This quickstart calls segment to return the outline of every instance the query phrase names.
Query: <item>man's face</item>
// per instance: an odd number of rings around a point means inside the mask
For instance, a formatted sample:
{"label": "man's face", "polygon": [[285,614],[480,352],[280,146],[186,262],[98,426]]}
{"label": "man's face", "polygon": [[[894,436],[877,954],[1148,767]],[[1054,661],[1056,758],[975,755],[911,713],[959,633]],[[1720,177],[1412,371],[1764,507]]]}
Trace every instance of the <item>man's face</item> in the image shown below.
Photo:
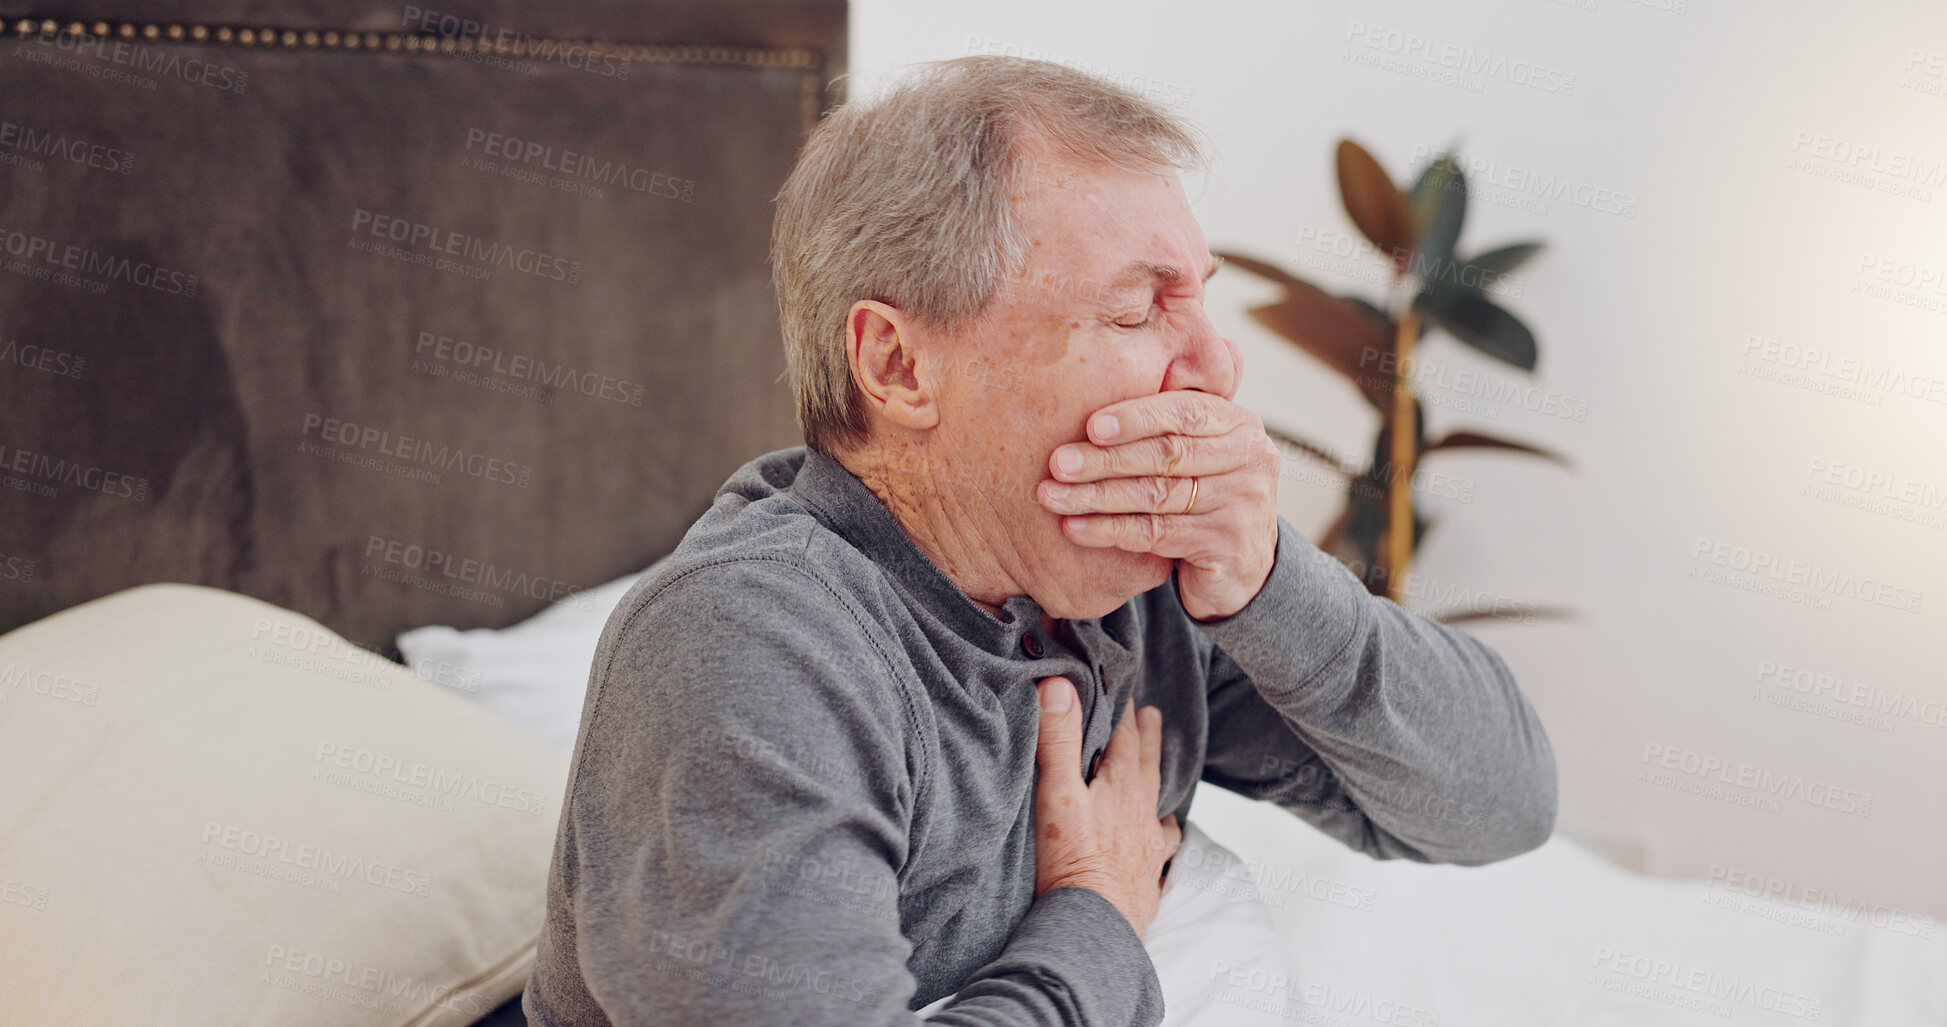
{"label": "man's face", "polygon": [[976,325],[945,342],[937,378],[941,417],[935,441],[963,485],[962,501],[986,505],[1011,544],[995,555],[1015,582],[1055,617],[1082,619],[1101,616],[1168,579],[1174,561],[1156,555],[1077,545],[1062,535],[1059,517],[1035,502],[1036,483],[1051,477],[1049,457],[1061,443],[1085,441],[1088,415],[1108,404],[1172,389],[1195,389],[1234,399],[1242,360],[1235,344],[1217,334],[1203,309],[1204,282],[1214,265],[1176,173],[1079,168],[1065,162],[1035,158],[1011,197],[1030,249],[1025,269],[1002,286]]}

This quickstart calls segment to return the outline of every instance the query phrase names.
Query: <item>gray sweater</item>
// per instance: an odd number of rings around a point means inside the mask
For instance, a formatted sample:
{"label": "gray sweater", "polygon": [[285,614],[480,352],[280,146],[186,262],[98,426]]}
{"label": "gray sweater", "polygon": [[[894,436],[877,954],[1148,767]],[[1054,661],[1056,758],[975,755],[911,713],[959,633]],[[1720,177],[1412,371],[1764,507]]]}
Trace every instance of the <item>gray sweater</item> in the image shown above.
{"label": "gray sweater", "polygon": [[1499,656],[1478,640],[1370,596],[1350,573],[1281,520],[1274,566],[1261,592],[1233,617],[1199,624],[1182,611],[1172,579],[1099,619],[1064,622],[1067,639],[1044,631],[1036,601],[1015,595],[999,620],[967,597],[927,559],[875,495],[836,460],[798,446],[761,457],[736,471],[673,553],[626,595],[606,626],[593,666],[557,837],[539,956],[522,1001],[534,1025],[884,1025],[918,1023],[917,1009],[958,992],[928,1023],[1156,1025],[1163,1014],[1160,987],[1144,947],[1122,916],[1097,892],[1069,886],[1034,897],[1033,804],[1039,679],[1062,674],[1076,683],[1086,720],[1083,772],[1106,745],[1126,698],[1161,707],[1165,735],[1159,812],[1187,816],[1199,780],[1273,803],[1373,857],[1478,864],[1530,851],[1550,836],[1557,806],[1554,758],[1540,723]]}

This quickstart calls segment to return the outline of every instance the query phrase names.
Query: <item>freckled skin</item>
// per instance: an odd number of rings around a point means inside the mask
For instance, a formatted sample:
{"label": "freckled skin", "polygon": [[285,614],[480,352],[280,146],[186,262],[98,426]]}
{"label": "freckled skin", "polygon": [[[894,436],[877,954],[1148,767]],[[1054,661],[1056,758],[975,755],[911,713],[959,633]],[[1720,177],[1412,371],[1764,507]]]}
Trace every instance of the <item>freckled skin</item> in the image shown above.
{"label": "freckled skin", "polygon": [[[909,322],[900,326],[898,345],[911,355],[910,383],[922,413],[868,396],[873,440],[839,458],[884,500],[920,546],[963,590],[993,613],[1010,595],[1031,594],[1051,617],[1077,619],[1104,616],[1136,595],[1167,581],[1175,561],[1157,555],[1077,545],[1062,534],[1061,518],[1036,502],[1036,485],[1049,477],[1049,456],[1059,444],[1085,440],[1088,415],[1111,403],[1168,389],[1195,389],[1233,397],[1240,367],[1236,346],[1216,333],[1203,308],[1203,278],[1212,260],[1176,172],[1078,168],[1044,156],[1032,160],[1014,199],[1017,215],[1031,242],[1025,267],[1003,285],[973,325],[956,334],[928,332]],[[1182,282],[1109,290],[1105,285],[1134,260],[1180,268]],[[1139,330],[1116,326],[1147,319],[1155,320]]]}

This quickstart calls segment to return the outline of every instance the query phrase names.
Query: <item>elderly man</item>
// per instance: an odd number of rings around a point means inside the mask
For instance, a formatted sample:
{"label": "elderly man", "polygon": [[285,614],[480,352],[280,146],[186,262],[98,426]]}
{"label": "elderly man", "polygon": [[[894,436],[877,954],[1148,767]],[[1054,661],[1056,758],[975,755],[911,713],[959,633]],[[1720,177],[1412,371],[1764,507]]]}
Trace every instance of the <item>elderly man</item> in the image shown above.
{"label": "elderly man", "polygon": [[547,923],[524,1006],[534,1024],[885,1025],[931,1018],[950,1024],[1156,1024],[1160,986],[1142,942],[1199,780],[1272,802],[1373,857],[1478,864],[1532,850],[1551,834],[1556,808],[1553,752],[1502,660],[1481,642],[1377,599],[1276,515],[1280,457],[1255,416],[1234,403],[1241,357],[1203,310],[1204,285],[1215,267],[1177,175],[1203,159],[1191,133],[1166,112],[1113,84],[1046,62],[978,56],[922,66],[883,95],[836,110],[813,132],[778,200],[772,260],[806,446],[765,455],[737,470],[671,556],[629,593],[609,622],[594,663],[550,880]]}

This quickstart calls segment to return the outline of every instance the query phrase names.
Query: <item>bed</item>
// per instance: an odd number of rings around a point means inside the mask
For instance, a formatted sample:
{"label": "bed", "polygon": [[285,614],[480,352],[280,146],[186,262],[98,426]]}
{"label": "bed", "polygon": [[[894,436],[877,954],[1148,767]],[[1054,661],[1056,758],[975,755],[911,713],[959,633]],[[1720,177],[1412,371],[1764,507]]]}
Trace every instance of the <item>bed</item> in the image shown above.
{"label": "bed", "polygon": [[[1249,1027],[1294,1024],[1454,1027],[1458,1025],[1853,1024],[1895,1027],[1947,1024],[1947,939],[1933,917],[1781,886],[1720,867],[1703,881],[1662,880],[1619,868],[1562,835],[1524,856],[1478,869],[1371,860],[1277,808],[1206,785],[1201,788],[1148,947],[1165,985],[1167,1027]],[[400,648],[425,677],[437,669],[473,682],[467,695],[565,752],[571,749],[587,674],[605,616],[635,579],[629,574],[595,591],[588,609],[559,608],[504,631],[427,626],[401,635]]]}
{"label": "bed", "polygon": [[[0,1022],[514,1024],[589,656],[605,615],[643,567],[670,549],[732,468],[795,441],[765,262],[770,199],[817,112],[842,98],[845,7],[825,0],[573,5],[223,2],[146,2],[7,7],[0,53],[0,388],[0,780]],[[1780,898],[1748,879],[1666,882],[1618,870],[1561,837],[1531,855],[1479,870],[1371,862],[1276,810],[1205,787],[1150,950],[1165,976],[1173,1024],[1947,1024],[1947,944],[1930,918]]]}
{"label": "bed", "polygon": [[[404,667],[288,610],[225,590],[177,584],[143,586],[81,605],[0,638],[0,775],[0,947],[11,973],[0,1007],[5,1022],[522,1024],[515,998],[531,960],[566,760],[600,626],[636,576],[628,574],[506,630],[428,625],[401,634]],[[1828,900],[1727,873],[1693,883],[1653,879],[1616,868],[1559,835],[1536,852],[1480,869],[1370,861],[1280,810],[1207,786],[1201,790],[1148,946],[1165,986],[1168,1027],[1253,1027],[1282,1023],[1345,1025],[1788,1023],[1916,1025],[1947,1023],[1947,947],[1931,917]]]}

